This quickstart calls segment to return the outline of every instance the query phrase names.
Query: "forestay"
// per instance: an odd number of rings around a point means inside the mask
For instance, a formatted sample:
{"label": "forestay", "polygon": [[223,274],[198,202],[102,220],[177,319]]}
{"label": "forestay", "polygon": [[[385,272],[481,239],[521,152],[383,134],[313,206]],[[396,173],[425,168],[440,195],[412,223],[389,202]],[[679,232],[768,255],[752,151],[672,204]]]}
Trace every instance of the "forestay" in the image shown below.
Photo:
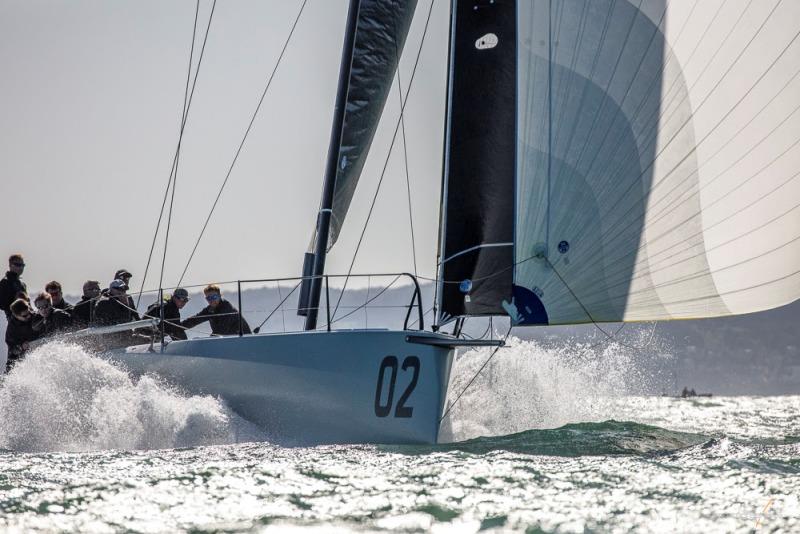
{"label": "forestay", "polygon": [[[518,324],[564,324],[597,321],[667,320],[745,313],[783,305],[800,298],[800,44],[800,3],[792,1],[570,1],[542,0],[497,2],[455,1],[453,28],[448,147],[442,244],[443,317],[469,314],[476,299],[487,308],[501,306]],[[462,230],[456,221],[474,206],[457,198],[468,190],[466,180],[485,180],[484,195],[512,190],[511,207],[487,217],[477,208],[477,221],[509,217],[513,220],[513,257],[488,274],[480,263],[504,241],[482,230],[453,249],[454,235]],[[497,126],[472,131],[471,143],[485,144],[487,158],[472,177],[454,163],[465,155],[455,130],[465,83],[479,83],[468,91],[479,94],[485,119],[506,121],[500,143],[489,141]],[[513,83],[463,78],[459,56],[495,56],[514,57]],[[453,257],[473,256],[474,269],[454,268]],[[490,279],[494,286],[486,301],[480,287]],[[514,150],[506,149],[510,123],[514,131]],[[509,13],[515,16],[515,26],[502,27]],[[509,101],[513,102],[513,117],[508,120]]]}

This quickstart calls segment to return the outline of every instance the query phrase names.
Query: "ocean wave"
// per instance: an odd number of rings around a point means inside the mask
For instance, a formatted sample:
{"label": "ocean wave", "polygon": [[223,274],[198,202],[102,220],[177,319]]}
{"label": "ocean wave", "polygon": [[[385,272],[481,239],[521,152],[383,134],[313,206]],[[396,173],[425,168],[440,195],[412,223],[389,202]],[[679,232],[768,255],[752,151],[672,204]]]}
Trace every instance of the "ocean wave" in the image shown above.
{"label": "ocean wave", "polygon": [[531,455],[574,457],[582,456],[625,455],[647,455],[669,453],[708,442],[710,438],[701,434],[674,431],[654,426],[627,421],[608,420],[603,422],[572,423],[553,429],[536,429],[500,436],[485,436],[464,441],[427,447],[398,447],[394,450],[413,454],[458,451],[473,454],[484,454],[500,451]]}

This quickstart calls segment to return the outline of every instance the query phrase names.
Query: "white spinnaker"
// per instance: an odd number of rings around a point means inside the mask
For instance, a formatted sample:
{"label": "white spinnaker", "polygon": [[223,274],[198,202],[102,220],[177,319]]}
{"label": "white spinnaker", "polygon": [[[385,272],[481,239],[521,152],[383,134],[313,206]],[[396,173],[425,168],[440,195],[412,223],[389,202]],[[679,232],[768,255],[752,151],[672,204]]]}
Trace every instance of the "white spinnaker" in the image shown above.
{"label": "white spinnaker", "polygon": [[515,284],[538,294],[552,324],[603,321],[664,320],[745,313],[780,306],[800,297],[800,3],[792,0],[598,1],[535,0],[518,4],[518,177]]}

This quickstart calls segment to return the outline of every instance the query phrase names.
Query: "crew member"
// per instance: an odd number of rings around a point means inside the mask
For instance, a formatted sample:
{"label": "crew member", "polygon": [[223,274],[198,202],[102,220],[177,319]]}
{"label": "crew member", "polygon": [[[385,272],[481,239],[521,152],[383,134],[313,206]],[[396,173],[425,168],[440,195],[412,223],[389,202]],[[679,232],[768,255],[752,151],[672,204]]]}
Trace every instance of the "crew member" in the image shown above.
{"label": "crew member", "polygon": [[129,305],[129,298],[127,294],[128,286],[121,280],[113,280],[109,286],[109,295],[98,300],[94,310],[94,324],[101,326],[120,324],[133,321],[139,319],[138,315]]}
{"label": "crew member", "polygon": [[44,337],[54,335],[69,329],[72,323],[72,319],[66,311],[53,306],[53,299],[50,295],[50,293],[41,292],[32,303],[36,306],[36,315],[33,319],[33,329],[39,337]]}
{"label": "crew member", "polygon": [[92,322],[94,307],[101,292],[99,281],[93,280],[87,280],[83,286],[83,294],[80,301],[73,306],[71,313],[74,329],[80,329],[88,327]]}
{"label": "crew member", "polygon": [[52,306],[57,309],[63,310],[69,313],[73,306],[63,299],[62,286],[58,281],[50,281],[45,287],[45,291],[51,296],[52,302]]}
{"label": "crew member", "polygon": [[25,283],[20,279],[25,267],[25,263],[21,254],[14,254],[10,256],[8,261],[9,269],[4,278],[0,282],[0,308],[5,312],[7,319],[11,317],[12,313],[10,309],[11,304],[17,299],[19,294],[23,293],[27,294],[27,288]]}
{"label": "crew member", "polygon": [[37,338],[37,335],[33,328],[33,315],[30,309],[28,302],[22,299],[17,299],[9,307],[10,315],[5,336],[5,341],[8,347],[8,353],[6,365],[6,374],[22,358],[29,347],[29,343]]}
{"label": "crew member", "polygon": [[[126,286],[130,287],[130,280],[132,277],[131,273],[125,269],[120,269],[115,273],[114,280],[122,280]],[[134,301],[132,296],[129,295],[127,298],[128,302],[127,303],[128,307],[132,309],[134,314],[135,320],[139,320],[139,316],[136,311],[136,305]]]}
{"label": "crew member", "polygon": [[187,290],[183,288],[177,288],[173,292],[170,298],[166,299],[161,303],[157,302],[150,305],[144,315],[145,318],[161,319],[163,316],[164,324],[164,332],[170,336],[173,340],[183,340],[187,339],[185,328],[181,326],[180,311],[190,300]]}
{"label": "crew member", "polygon": [[[211,284],[204,289],[204,293],[208,306],[195,315],[185,320],[181,323],[184,328],[192,328],[206,321],[210,323],[213,335],[235,335],[239,333],[240,323],[240,315],[238,310],[228,301],[222,298],[221,291],[217,285]],[[251,333],[250,327],[245,320],[241,318],[242,333],[247,334]]]}

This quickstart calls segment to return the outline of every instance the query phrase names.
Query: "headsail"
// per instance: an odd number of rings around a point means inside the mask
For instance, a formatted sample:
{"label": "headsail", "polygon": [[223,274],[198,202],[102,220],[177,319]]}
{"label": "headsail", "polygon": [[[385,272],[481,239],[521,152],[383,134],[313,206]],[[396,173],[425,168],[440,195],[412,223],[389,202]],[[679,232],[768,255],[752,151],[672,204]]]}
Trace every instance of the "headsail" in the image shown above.
{"label": "headsail", "polygon": [[516,131],[516,15],[514,2],[464,2],[453,2],[445,164],[440,253],[441,275],[445,282],[439,287],[444,318],[463,315],[495,315],[503,313],[502,302],[510,297],[513,274],[514,208],[514,170]]}
{"label": "headsail", "polygon": [[347,90],[346,108],[338,157],[338,163],[332,210],[332,218],[328,244],[328,249],[336,242],[353,196],[389,93],[416,7],[416,0],[360,0],[359,5],[356,32]]}
{"label": "headsail", "polygon": [[[475,10],[462,16],[487,19],[500,10],[513,9],[516,15],[516,84],[505,93],[486,92],[487,107],[511,97],[515,103],[516,142],[513,156],[514,228],[513,282],[506,287],[505,309],[519,324],[564,324],[597,321],[665,320],[745,313],[778,306],[800,299],[800,36],[800,3],[787,1],[669,2],[662,0],[625,1],[621,0],[573,1],[550,0],[474,2]],[[453,212],[453,190],[460,190],[459,176],[450,171],[447,177],[447,213]],[[451,94],[457,94],[459,48],[455,45]],[[468,25],[459,18],[462,2],[457,2],[454,44]],[[459,314],[459,309],[448,304],[446,290],[443,313]],[[444,251],[448,244],[451,223],[445,222]],[[474,32],[474,54],[481,54]],[[507,171],[497,189],[504,190]],[[456,159],[451,142],[449,161]],[[499,33],[495,49],[504,45]],[[478,277],[458,273],[462,280]]]}

